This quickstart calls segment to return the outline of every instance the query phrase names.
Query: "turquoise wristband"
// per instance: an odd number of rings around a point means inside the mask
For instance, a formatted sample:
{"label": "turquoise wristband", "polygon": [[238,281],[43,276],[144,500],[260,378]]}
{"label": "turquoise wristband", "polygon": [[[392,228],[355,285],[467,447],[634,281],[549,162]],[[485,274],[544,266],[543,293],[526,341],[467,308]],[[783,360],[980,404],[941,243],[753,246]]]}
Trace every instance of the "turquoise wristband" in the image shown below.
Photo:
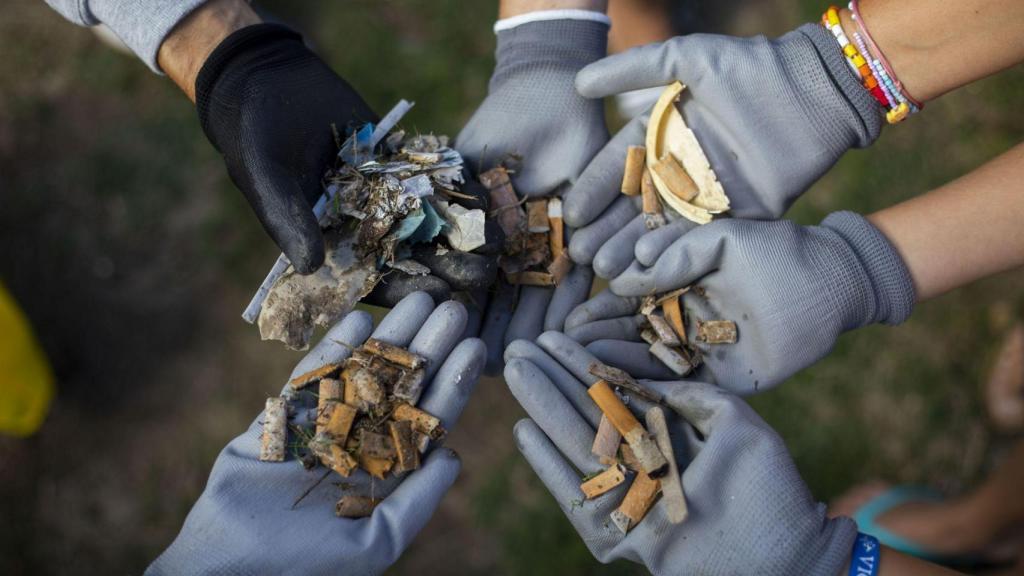
{"label": "turquoise wristband", "polygon": [[850,562],[849,576],[877,576],[879,570],[881,547],[877,538],[863,533],[858,533],[854,545]]}

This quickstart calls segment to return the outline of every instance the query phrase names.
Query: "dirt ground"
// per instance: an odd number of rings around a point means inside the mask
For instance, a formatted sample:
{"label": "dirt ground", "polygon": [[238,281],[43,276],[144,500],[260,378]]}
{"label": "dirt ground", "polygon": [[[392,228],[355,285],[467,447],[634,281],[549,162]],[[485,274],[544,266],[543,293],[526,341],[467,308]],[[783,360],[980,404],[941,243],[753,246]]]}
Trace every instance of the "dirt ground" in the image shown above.
{"label": "dirt ground", "polygon": [[[260,340],[238,315],[276,254],[199,128],[192,107],[169,82],[101,44],[90,32],[67,24],[38,0],[7,0],[0,21],[0,278],[24,307],[57,373],[59,393],[43,430],[29,440],[0,439],[0,574],[138,574],[174,538],[221,448],[257,415],[267,394],[276,394],[299,355]],[[842,338],[834,355],[752,403],[785,437],[806,479],[818,497],[826,500],[867,479],[930,484],[952,495],[967,488],[995,463],[1008,440],[992,434],[982,411],[981,383],[1001,335],[1022,310],[1024,274],[1015,271],[920,305],[912,320],[898,328],[873,327]],[[629,564],[597,565],[513,446],[510,427],[523,413],[499,378],[484,380],[449,442],[464,458],[463,473],[429,525],[391,574],[578,574],[637,573]],[[402,97],[418,100],[409,120],[416,128],[455,135],[485,93],[491,61],[493,7],[473,12],[456,0],[358,1],[342,3],[263,3],[307,32],[319,51],[381,111]],[[1024,70],[1017,68],[934,102],[922,117],[886,133],[872,150],[852,152],[792,210],[791,216],[807,224],[840,207],[867,212],[917,194],[965,172],[1024,139]],[[819,16],[820,2],[736,2],[730,18],[710,21],[736,34],[781,32]]]}

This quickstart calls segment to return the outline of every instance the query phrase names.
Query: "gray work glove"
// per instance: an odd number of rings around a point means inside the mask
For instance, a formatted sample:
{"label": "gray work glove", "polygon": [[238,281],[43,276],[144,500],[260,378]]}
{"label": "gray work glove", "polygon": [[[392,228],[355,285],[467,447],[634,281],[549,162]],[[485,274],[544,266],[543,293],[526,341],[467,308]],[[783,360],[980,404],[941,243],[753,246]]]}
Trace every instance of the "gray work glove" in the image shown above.
{"label": "gray work glove", "polygon": [[[781,438],[743,400],[710,384],[684,381],[641,381],[642,385],[662,399],[676,452],[689,514],[682,524],[670,524],[662,502],[657,502],[642,521],[625,536],[610,522],[609,515],[621,502],[628,487],[626,483],[593,500],[585,500],[579,487],[583,476],[603,469],[590,450],[601,413],[585,391],[595,379],[586,372],[593,359],[579,345],[560,334],[544,333],[536,345],[518,342],[510,350],[505,376],[511,390],[531,418],[522,420],[514,427],[515,442],[597,560],[604,563],[623,558],[642,564],[653,574],[692,575],[836,576],[849,560],[858,528],[850,518],[828,519],[825,505],[815,501],[799,474]],[[649,403],[627,393],[627,403],[642,422]],[[704,437],[702,441],[695,440],[691,425]]]}
{"label": "gray work glove", "polygon": [[[590,344],[591,350],[611,365],[661,363],[649,356],[622,358],[630,349],[614,341],[639,341],[639,297],[694,285],[682,298],[688,321],[688,339],[702,350],[703,364],[695,377],[743,395],[768,390],[827,355],[841,333],[873,323],[900,324],[910,315],[915,301],[914,285],[904,261],[882,233],[862,216],[846,211],[829,215],[819,226],[799,226],[789,221],[757,221],[733,219],[715,221],[687,233],[666,250],[651,268],[636,263],[610,283],[611,293],[602,294],[578,307],[566,321],[566,332]],[[737,343],[711,345],[696,343],[696,320],[731,319],[738,327]]]}
{"label": "gray work glove", "polygon": [[[323,475],[323,469],[307,470],[293,458],[280,463],[258,462],[262,424],[258,418],[245,433],[232,441],[218,457],[203,494],[192,509],[175,541],[146,571],[151,575],[206,574],[379,574],[394,562],[425,524],[459,474],[460,460],[450,449],[438,448],[429,453],[421,468],[399,479],[373,480],[361,469],[345,480],[332,472],[295,507],[293,502]],[[369,313],[354,311],[333,327],[293,371],[292,378],[327,363],[342,361],[369,336],[404,346],[428,359],[428,377],[433,378],[419,406],[440,418],[445,428],[451,430],[475,386],[487,353],[479,339],[460,341],[466,320],[465,308],[452,301],[435,307],[429,296],[421,292],[409,295],[394,307],[375,330]],[[367,519],[345,519],[334,516],[334,503],[345,493],[385,498]],[[309,410],[299,410],[291,423],[300,426],[311,423],[307,413],[315,410],[315,399],[309,395]]]}
{"label": "gray work glove", "polygon": [[[680,81],[687,85],[679,109],[695,134],[731,201],[731,214],[741,218],[777,218],[850,147],[868,147],[878,136],[882,123],[879,105],[852,74],[833,36],[818,24],[807,24],[775,40],[695,34],[619,53],[582,69],[575,84],[582,95],[593,98]],[[643,144],[648,115],[633,120],[602,149],[565,197],[565,222],[579,229],[569,250],[576,263],[592,264],[598,276],[610,279],[621,273],[635,258],[650,266],[663,249],[696,225],[683,218],[649,234],[644,227],[637,198],[622,197],[620,189],[627,146]]]}
{"label": "gray work glove", "polygon": [[[499,164],[511,153],[521,157],[521,164],[512,175],[513,186],[520,195],[531,197],[559,195],[575,182],[592,157],[608,141],[602,102],[584,98],[577,93],[574,84],[577,71],[606,55],[608,26],[604,23],[584,20],[562,19],[526,23],[497,33],[496,62],[487,97],[457,137],[456,146],[471,169],[483,172]],[[565,283],[556,289],[528,287],[518,291],[510,287],[500,287],[491,296],[484,319],[483,336],[489,350],[488,373],[500,372],[501,352],[507,343],[517,338],[534,338],[544,329],[561,329],[565,316],[588,296],[592,274],[589,269],[577,269]]]}

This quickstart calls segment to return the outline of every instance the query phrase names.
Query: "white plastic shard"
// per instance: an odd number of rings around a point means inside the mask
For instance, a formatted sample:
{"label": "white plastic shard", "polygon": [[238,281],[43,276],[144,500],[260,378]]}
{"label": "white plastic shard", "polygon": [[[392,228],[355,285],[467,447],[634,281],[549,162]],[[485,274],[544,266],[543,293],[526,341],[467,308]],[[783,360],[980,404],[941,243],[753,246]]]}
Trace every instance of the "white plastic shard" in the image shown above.
{"label": "white plastic shard", "polygon": [[685,86],[678,81],[665,88],[652,111],[646,136],[647,160],[648,166],[652,166],[667,155],[673,156],[683,167],[698,188],[698,194],[689,203],[676,195],[657,174],[651,173],[652,180],[662,199],[667,205],[691,221],[701,224],[709,222],[714,214],[729,210],[729,201],[708,160],[694,134],[687,126],[676,105]]}
{"label": "white plastic shard", "polygon": [[[265,278],[242,314],[243,319],[250,324],[255,322],[259,316],[264,302],[271,288],[290,266],[290,261],[282,252]],[[381,120],[376,126],[371,137],[371,149],[393,129],[415,104],[402,99]],[[331,193],[337,193],[338,187],[329,188],[312,209],[318,222],[324,217],[328,203],[331,198]],[[345,143],[339,152],[339,156],[343,156],[349,151],[354,140],[350,138]],[[461,155],[459,161],[461,166]]]}
{"label": "white plastic shard", "polygon": [[485,212],[480,209],[468,209],[458,204],[450,204],[440,201],[435,204],[442,212],[448,224],[443,232],[454,250],[465,252],[470,252],[486,243],[485,230]]}

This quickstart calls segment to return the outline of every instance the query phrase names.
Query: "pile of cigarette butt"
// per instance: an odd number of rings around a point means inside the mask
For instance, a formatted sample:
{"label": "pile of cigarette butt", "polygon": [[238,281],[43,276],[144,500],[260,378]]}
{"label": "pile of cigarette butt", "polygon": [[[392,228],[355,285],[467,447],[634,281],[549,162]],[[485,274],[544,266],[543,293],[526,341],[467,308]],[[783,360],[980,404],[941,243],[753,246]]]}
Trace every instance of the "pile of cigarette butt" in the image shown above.
{"label": "pile of cigarette butt", "polygon": [[341,318],[393,270],[416,276],[429,274],[431,269],[412,258],[414,250],[474,252],[486,250],[484,206],[477,197],[463,193],[463,157],[449,145],[446,135],[408,134],[396,124],[413,105],[403,100],[377,124],[368,123],[340,143],[336,166],[325,167],[324,194],[314,209],[324,235],[325,259],[323,266],[312,275],[299,275],[282,254],[243,313],[244,320],[257,323],[263,340],[280,340],[293,349],[305,349],[316,326],[328,327]]}
{"label": "pile of cigarette butt", "polygon": [[629,196],[642,195],[642,205],[647,229],[655,229],[680,216],[699,224],[709,223],[714,215],[729,211],[729,200],[695,135],[687,126],[676,106],[685,87],[678,81],[665,88],[652,110],[646,134],[645,146],[629,146],[627,152],[621,192]]}
{"label": "pile of cigarette butt", "polygon": [[679,524],[687,518],[688,511],[663,409],[656,405],[645,413],[646,429],[616,393],[612,386],[626,389],[648,400],[657,402],[626,373],[621,370],[595,362],[590,368],[590,373],[600,379],[589,387],[588,393],[603,413],[591,450],[606,470],[583,479],[580,487],[586,500],[598,498],[632,477],[631,483],[620,505],[611,513],[610,520],[624,535],[640,523],[660,496],[664,497],[666,516],[672,524]]}
{"label": "pile of cigarette butt", "polygon": [[[309,467],[322,465],[346,478],[360,468],[375,478],[384,479],[388,474],[401,475],[419,468],[421,455],[428,449],[430,442],[439,440],[446,434],[438,418],[416,407],[426,383],[426,359],[405,349],[370,338],[344,362],[325,365],[292,379],[282,397],[267,399],[264,417],[260,461],[280,462],[284,460],[287,445],[289,401],[299,391],[317,384],[318,394],[314,433],[302,449],[301,459]],[[345,495],[336,503],[336,514],[341,517],[354,518],[368,516],[379,500],[363,496]]]}
{"label": "pile of cigarette butt", "polygon": [[715,345],[736,343],[738,336],[736,323],[729,320],[696,320],[696,329],[695,342],[691,342],[687,336],[687,316],[681,302],[683,295],[692,290],[699,293],[701,287],[686,287],[663,294],[645,297],[641,304],[640,312],[644,319],[641,329],[641,336],[650,346],[649,352],[680,377],[688,375],[702,363],[701,350],[697,347],[697,343]]}
{"label": "pile of cigarette butt", "polygon": [[564,245],[564,230],[562,216],[562,201],[558,198],[539,198],[520,201],[510,181],[508,169],[502,165],[479,175],[480,181],[489,192],[491,217],[496,219],[506,238],[499,264],[508,283],[538,286],[553,286],[559,284],[572,268],[572,263]]}

